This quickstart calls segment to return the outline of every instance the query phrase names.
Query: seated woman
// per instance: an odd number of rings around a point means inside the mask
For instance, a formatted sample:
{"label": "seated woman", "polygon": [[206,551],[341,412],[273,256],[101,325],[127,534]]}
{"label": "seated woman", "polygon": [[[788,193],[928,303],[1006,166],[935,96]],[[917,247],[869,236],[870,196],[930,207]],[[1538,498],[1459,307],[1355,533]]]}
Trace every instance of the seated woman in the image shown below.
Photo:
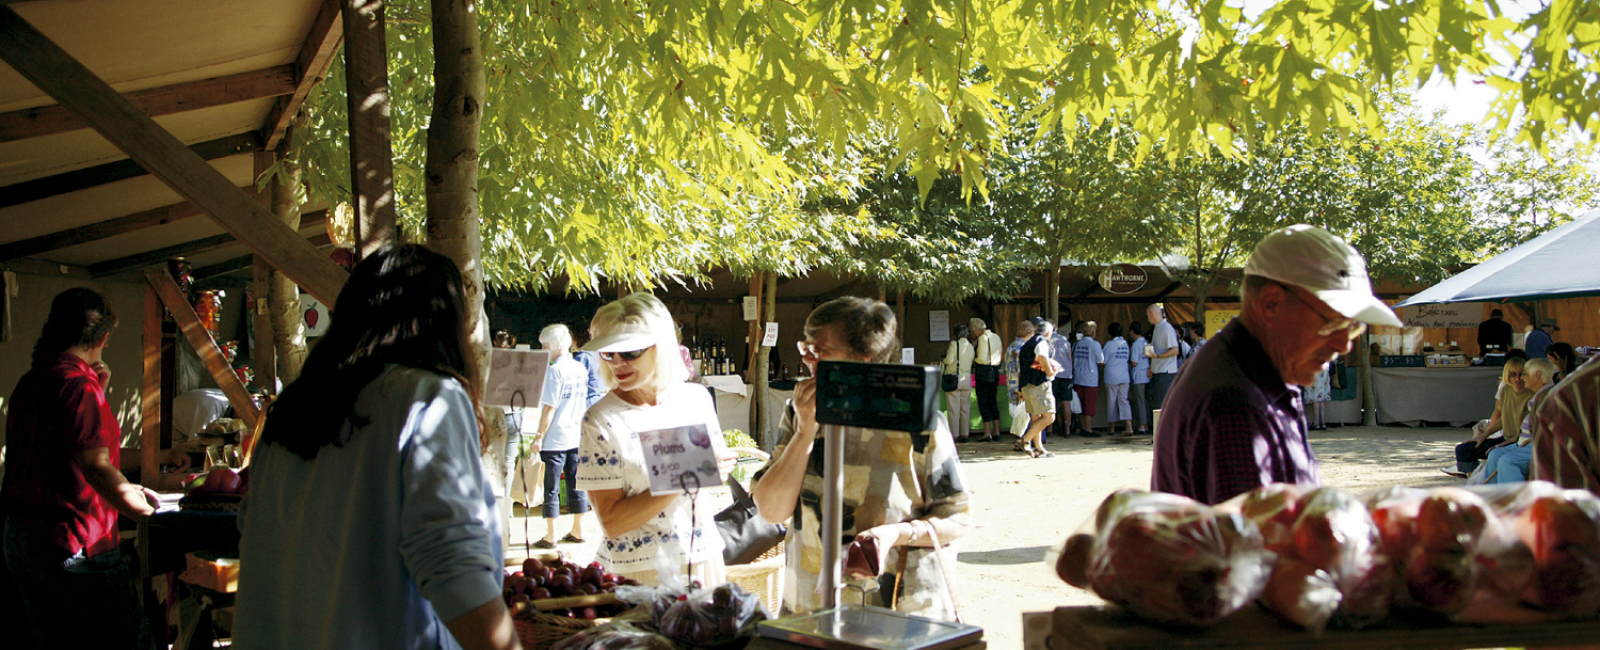
{"label": "seated woman", "polygon": [[1489,419],[1481,421],[1473,427],[1474,435],[1470,440],[1457,445],[1455,449],[1456,465],[1442,468],[1445,473],[1462,478],[1468,477],[1488,455],[1492,449],[1509,443],[1502,431],[1505,422],[1520,422],[1522,416],[1532,392],[1525,389],[1523,383],[1524,359],[1508,357],[1504,366],[1496,397],[1496,406]]}
{"label": "seated woman", "polygon": [[337,299],[332,326],[306,359],[304,371],[272,407],[252,462],[250,491],[240,511],[241,571],[233,640],[236,648],[519,648],[511,617],[501,598],[503,557],[496,498],[480,456],[487,448],[476,400],[479,390],[467,336],[476,320],[465,310],[462,278],[453,260],[418,245],[384,247],[357,264]]}
{"label": "seated woman", "polygon": [[586,491],[606,537],[597,560],[611,572],[654,587],[670,576],[681,582],[686,575],[708,587],[725,582],[722,540],[713,523],[715,512],[705,489],[693,496],[681,493],[653,497],[641,437],[643,433],[682,427],[701,427],[708,435],[724,481],[737,457],[727,450],[711,396],[704,387],[686,382],[689,370],[680,357],[677,330],[663,302],[648,293],[635,293],[599,308],[591,322],[592,341],[583,349],[599,353],[603,381],[613,389],[590,408],[582,421],[577,466],[577,488]]}
{"label": "seated woman", "polygon": [[1532,453],[1532,420],[1534,416],[1532,405],[1536,404],[1540,394],[1545,392],[1555,384],[1549,380],[1557,371],[1556,366],[1547,359],[1534,359],[1525,363],[1524,384],[1534,395],[1528,402],[1529,406],[1519,427],[1519,435],[1515,444],[1504,445],[1491,450],[1486,460],[1485,482],[1494,484],[1524,482],[1528,476]]}
{"label": "seated woman", "polygon": [[[968,529],[969,503],[954,442],[944,420],[935,418],[934,428],[916,435],[907,432],[846,428],[843,505],[844,539],[876,539],[883,576],[845,576],[846,588],[839,602],[860,602],[864,593],[868,603],[932,618],[952,619],[955,612],[951,589],[940,567],[955,572],[958,541]],[[822,597],[817,591],[823,544],[841,542],[821,540],[822,459],[824,447],[816,418],[816,381],[807,379],[796,386],[795,398],[780,422],[782,437],[770,464],[755,477],[752,493],[762,518],[773,523],[793,519],[786,541],[787,562],[782,609],[784,614],[805,614],[820,608]],[[802,360],[812,369],[819,360],[890,362],[898,350],[896,316],[885,303],[865,298],[841,298],[819,306],[805,322]],[[934,533],[944,549],[939,558],[934,557]]]}

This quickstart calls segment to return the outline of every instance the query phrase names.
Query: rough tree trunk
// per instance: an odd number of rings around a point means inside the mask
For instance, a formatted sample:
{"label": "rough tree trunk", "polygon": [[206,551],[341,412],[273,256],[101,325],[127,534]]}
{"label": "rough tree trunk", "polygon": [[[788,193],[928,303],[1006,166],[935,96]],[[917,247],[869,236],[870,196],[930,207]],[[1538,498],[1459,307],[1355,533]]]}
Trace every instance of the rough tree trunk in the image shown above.
{"label": "rough tree trunk", "polygon": [[1059,325],[1060,307],[1060,288],[1061,266],[1060,262],[1056,261],[1049,272],[1045,298],[1045,306],[1046,318],[1052,323]]}
{"label": "rough tree trunk", "polygon": [[342,17],[344,31],[352,190],[355,213],[355,242],[358,259],[370,254],[382,246],[399,241],[393,182],[392,144],[390,138],[390,103],[383,0],[342,0]]}
{"label": "rough tree trunk", "polygon": [[[481,385],[488,372],[489,337],[488,324],[483,308],[485,293],[478,197],[479,128],[485,84],[475,3],[470,0],[431,0],[432,28],[435,59],[434,76],[435,94],[427,140],[425,175],[427,241],[435,250],[453,259],[460,267],[464,283],[467,313],[477,322],[470,335],[471,360]],[[507,432],[499,413],[491,410],[485,463],[490,467],[503,467]],[[495,471],[492,480],[502,495],[507,494],[503,472]],[[502,516],[510,516],[509,499],[502,501]]]}
{"label": "rough tree trunk", "polygon": [[[276,375],[285,386],[297,379],[305,360],[307,348],[297,284],[285,274],[273,271],[269,280],[268,304],[276,355]],[[283,175],[280,180],[271,184],[271,206],[275,215],[292,229],[298,231],[301,223],[301,212],[296,190],[301,182],[301,168],[288,156],[283,161]],[[292,136],[292,130],[285,135],[286,143]]]}

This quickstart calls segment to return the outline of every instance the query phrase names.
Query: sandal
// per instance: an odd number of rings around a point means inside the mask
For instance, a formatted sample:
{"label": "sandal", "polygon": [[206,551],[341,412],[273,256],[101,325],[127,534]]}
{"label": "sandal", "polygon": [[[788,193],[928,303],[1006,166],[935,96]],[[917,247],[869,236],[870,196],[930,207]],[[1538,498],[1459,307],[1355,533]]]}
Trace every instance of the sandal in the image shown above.
{"label": "sandal", "polygon": [[581,538],[575,536],[569,533],[559,540],[560,543],[575,543],[580,544],[585,542],[585,540]]}
{"label": "sandal", "polygon": [[1036,449],[1030,452],[1032,458],[1050,458],[1056,456],[1051,452],[1042,448],[1040,449]]}
{"label": "sandal", "polygon": [[532,547],[540,549],[552,549],[556,548],[556,544],[544,539],[538,541],[533,543]]}

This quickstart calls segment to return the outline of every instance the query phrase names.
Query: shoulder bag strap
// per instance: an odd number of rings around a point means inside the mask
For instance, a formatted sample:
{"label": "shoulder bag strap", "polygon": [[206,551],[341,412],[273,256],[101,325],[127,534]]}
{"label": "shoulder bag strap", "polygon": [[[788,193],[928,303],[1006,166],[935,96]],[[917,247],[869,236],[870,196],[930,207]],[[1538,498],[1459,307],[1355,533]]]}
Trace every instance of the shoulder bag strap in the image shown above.
{"label": "shoulder bag strap", "polygon": [[[963,622],[961,611],[961,604],[954,588],[954,577],[952,572],[945,562],[943,556],[943,547],[934,526],[927,521],[918,519],[911,522],[914,530],[925,533],[933,543],[933,554],[936,564],[941,572],[946,592],[950,599],[952,606],[952,611],[956,622]],[[910,547],[906,547],[901,556],[900,568],[902,580],[907,556],[909,555]]]}

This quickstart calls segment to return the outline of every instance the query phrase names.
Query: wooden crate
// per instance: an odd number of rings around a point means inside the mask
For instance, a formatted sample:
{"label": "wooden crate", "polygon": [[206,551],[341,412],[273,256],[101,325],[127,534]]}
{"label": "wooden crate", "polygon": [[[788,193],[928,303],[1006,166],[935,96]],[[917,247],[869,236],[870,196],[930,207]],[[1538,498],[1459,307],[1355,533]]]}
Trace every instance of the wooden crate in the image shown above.
{"label": "wooden crate", "polygon": [[1058,650],[1462,650],[1477,648],[1572,646],[1600,644],[1600,620],[1482,625],[1453,624],[1438,618],[1396,616],[1380,625],[1360,630],[1331,629],[1319,636],[1286,624],[1259,608],[1251,606],[1209,629],[1200,629],[1158,626],[1138,618],[1118,607],[1056,607],[1046,624],[1033,614],[1024,615],[1024,648]]}
{"label": "wooden crate", "polygon": [[221,593],[233,593],[237,591],[239,568],[239,560],[235,558],[212,558],[200,553],[187,553],[186,557],[187,563],[186,569],[178,576],[180,580]]}

